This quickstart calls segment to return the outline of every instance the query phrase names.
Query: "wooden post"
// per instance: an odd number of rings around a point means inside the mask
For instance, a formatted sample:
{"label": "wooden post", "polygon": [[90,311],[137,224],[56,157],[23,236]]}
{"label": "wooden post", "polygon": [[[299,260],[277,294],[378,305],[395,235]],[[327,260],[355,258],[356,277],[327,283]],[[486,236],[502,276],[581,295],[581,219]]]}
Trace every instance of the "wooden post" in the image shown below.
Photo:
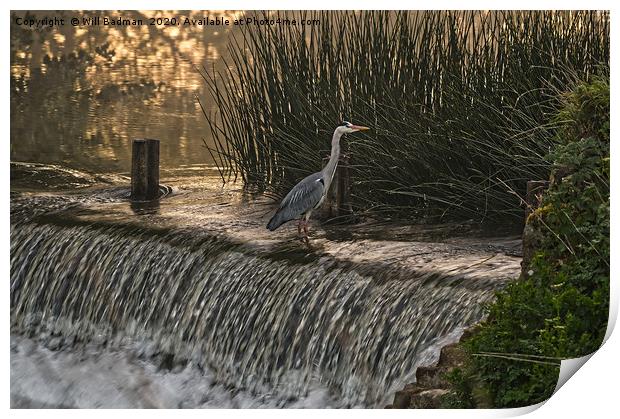
{"label": "wooden post", "polygon": [[[326,219],[332,219],[337,218],[341,221],[349,221],[349,218],[353,213],[350,201],[350,191],[351,185],[349,161],[349,157],[341,155],[339,161],[331,186],[319,212],[319,218]],[[329,156],[324,159],[324,166],[329,159]]]}
{"label": "wooden post", "polygon": [[550,181],[528,181],[527,185],[525,201],[526,206],[525,211],[525,223],[522,238],[522,251],[521,274],[521,278],[525,278],[529,277],[530,263],[537,250],[540,249],[542,238],[541,232],[535,228],[533,224],[527,222],[530,214],[540,206],[543,192],[550,186]]}
{"label": "wooden post", "polygon": [[526,220],[533,210],[539,207],[541,202],[543,192],[549,187],[550,181],[528,181],[527,184],[526,195],[525,202],[526,200],[525,216]]}
{"label": "wooden post", "polygon": [[153,139],[134,139],[132,146],[131,192],[131,197],[132,201],[149,201],[158,199],[159,195],[159,140]]}

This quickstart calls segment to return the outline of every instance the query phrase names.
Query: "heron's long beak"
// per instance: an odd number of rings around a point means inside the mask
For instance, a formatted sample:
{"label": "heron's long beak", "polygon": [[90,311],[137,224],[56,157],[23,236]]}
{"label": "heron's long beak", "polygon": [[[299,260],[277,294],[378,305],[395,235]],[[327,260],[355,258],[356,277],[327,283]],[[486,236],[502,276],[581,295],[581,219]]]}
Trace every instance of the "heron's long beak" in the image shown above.
{"label": "heron's long beak", "polygon": [[369,127],[353,125],[351,128],[357,131],[362,131],[371,129]]}

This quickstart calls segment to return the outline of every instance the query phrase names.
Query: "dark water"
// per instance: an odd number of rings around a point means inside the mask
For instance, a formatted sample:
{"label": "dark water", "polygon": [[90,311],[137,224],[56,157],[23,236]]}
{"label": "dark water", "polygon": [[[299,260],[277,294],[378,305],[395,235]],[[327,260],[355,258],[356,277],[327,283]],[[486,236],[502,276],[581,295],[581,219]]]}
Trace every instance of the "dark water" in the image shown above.
{"label": "dark water", "polygon": [[[152,26],[130,27],[74,27],[70,25],[39,30],[35,30],[15,24],[15,17],[26,16],[26,12],[13,12],[11,22],[11,135],[11,160],[53,164],[102,173],[129,171],[131,139],[144,137],[161,139],[161,163],[163,168],[208,163],[212,160],[201,139],[210,140],[207,124],[195,97],[207,99],[203,81],[195,67],[220,65],[232,27],[217,26],[177,27]],[[27,12],[36,19],[48,16],[65,18],[102,16],[103,12],[39,12]],[[241,12],[160,12],[160,16],[238,16]],[[106,16],[118,16],[145,19],[156,12],[105,12]],[[209,103],[205,103],[207,109],[212,110]]]}

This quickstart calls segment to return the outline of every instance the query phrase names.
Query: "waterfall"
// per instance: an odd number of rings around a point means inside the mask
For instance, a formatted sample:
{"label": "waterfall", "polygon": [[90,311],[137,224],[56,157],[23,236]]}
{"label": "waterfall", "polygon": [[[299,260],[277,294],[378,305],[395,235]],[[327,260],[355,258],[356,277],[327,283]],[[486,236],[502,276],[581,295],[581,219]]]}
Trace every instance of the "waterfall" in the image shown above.
{"label": "waterfall", "polygon": [[314,258],[292,258],[277,252],[265,252],[222,238],[180,229],[146,229],[108,224],[65,224],[50,222],[24,222],[11,225],[11,319],[14,330],[31,331],[47,330],[85,340],[98,336],[113,341],[115,336],[149,339],[162,351],[209,366],[219,381],[257,393],[271,392],[290,397],[302,396],[313,382],[318,382],[352,404],[376,405],[382,401],[390,388],[409,379],[426,351],[441,338],[482,319],[481,303],[491,300],[499,284],[460,275],[443,275],[431,272],[413,272],[345,263],[331,256],[319,255]]}

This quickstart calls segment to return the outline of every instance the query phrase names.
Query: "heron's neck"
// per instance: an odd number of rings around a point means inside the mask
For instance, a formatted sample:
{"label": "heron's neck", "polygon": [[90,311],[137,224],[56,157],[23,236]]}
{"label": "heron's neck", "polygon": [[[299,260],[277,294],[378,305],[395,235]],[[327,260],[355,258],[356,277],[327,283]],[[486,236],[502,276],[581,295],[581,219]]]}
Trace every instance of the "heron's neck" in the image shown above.
{"label": "heron's neck", "polygon": [[337,131],[335,131],[333,135],[332,142],[331,153],[330,158],[327,164],[323,169],[323,174],[324,172],[326,182],[325,186],[326,190],[328,189],[334,176],[337,165],[339,160],[340,152],[340,139],[342,134]]}

